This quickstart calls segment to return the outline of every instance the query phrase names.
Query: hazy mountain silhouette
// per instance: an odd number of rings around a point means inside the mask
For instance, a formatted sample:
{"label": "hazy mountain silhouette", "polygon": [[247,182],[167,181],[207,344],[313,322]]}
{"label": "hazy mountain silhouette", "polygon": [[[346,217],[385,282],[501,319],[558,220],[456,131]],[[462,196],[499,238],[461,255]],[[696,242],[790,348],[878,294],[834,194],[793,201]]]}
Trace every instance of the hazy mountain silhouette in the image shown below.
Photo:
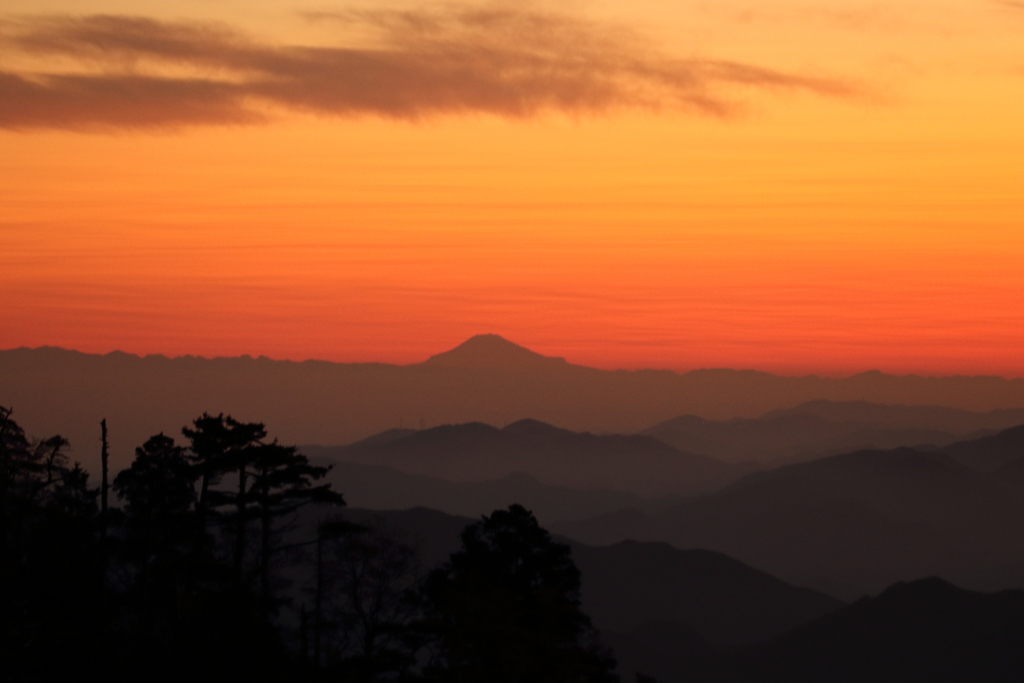
{"label": "hazy mountain silhouette", "polygon": [[717,421],[694,416],[681,416],[642,431],[682,450],[709,455],[727,461],[797,461],[873,448],[880,449],[926,445],[943,447],[966,438],[1024,423],[1024,409],[1000,410],[982,413],[932,406],[903,406],[878,404],[861,401],[840,402],[817,400],[786,409],[772,411],[758,418]]}
{"label": "hazy mountain silhouette", "polygon": [[[618,670],[624,681],[634,680],[636,672],[654,674],[672,670],[671,662],[682,656],[704,654],[726,646],[763,640],[840,608],[843,603],[823,594],[793,586],[717,552],[701,550],[680,550],[667,544],[627,541],[607,547],[593,547],[573,542],[573,556],[584,577],[582,599],[589,614],[604,630],[604,638],[613,648],[619,663]],[[660,663],[667,658],[670,666]]]}
{"label": "hazy mountain silhouette", "polygon": [[[823,594],[794,586],[719,553],[699,550],[681,550],[663,543],[626,542],[607,547],[594,547],[570,540],[572,557],[583,576],[581,595],[584,610],[601,630],[622,633],[643,629],[652,632],[687,630],[709,647],[748,643],[774,636],[839,608],[844,603]],[[420,508],[398,511],[346,510],[345,518],[360,524],[376,518],[407,532],[419,542],[426,566],[442,562],[459,546],[458,533],[474,519],[447,515],[433,510]]]}
{"label": "hazy mountain silhouette", "polygon": [[969,432],[981,429],[993,429],[1019,423],[1024,416],[1024,410],[1009,410],[1003,409],[985,412],[968,411],[942,407],[942,405],[896,405],[889,403],[879,403],[862,400],[825,400],[819,399],[806,401],[794,407],[770,411],[761,417],[772,418],[789,415],[809,415],[833,422],[854,422],[920,429],[947,430],[957,432]]}
{"label": "hazy mountain silhouette", "polygon": [[1009,467],[1011,471],[1016,469],[1016,464],[1024,459],[1024,425],[978,439],[958,442],[946,447],[942,450],[960,462],[977,470],[989,472],[1003,471]]}
{"label": "hazy mountain silhouette", "polygon": [[[507,505],[509,501],[517,501],[532,511],[542,524],[583,518],[623,509],[638,508],[654,511],[670,507],[677,498],[645,499],[638,495],[621,491],[605,490],[585,490],[541,484],[535,477],[522,473],[513,473],[497,479],[475,483],[458,483],[430,477],[406,474],[385,466],[333,461],[318,457],[317,464],[332,462],[334,466],[327,478],[338,490],[345,490],[348,504],[360,508],[390,510],[425,507],[456,515],[477,517]],[[303,452],[317,452],[315,448]]]}
{"label": "hazy mountain silhouette", "polygon": [[858,401],[841,401],[816,400],[803,403],[791,408],[779,409],[768,412],[762,417],[769,418],[791,415],[810,415],[834,422],[871,424],[912,429],[943,431],[962,434],[983,430],[997,430],[1024,423],[1024,409],[1000,409],[982,412],[958,409],[934,405],[897,405]]}
{"label": "hazy mountain silhouette", "polygon": [[703,454],[714,453],[723,461],[781,464],[788,461],[803,461],[871,448],[891,448],[924,444],[946,445],[957,440],[958,435],[939,431],[914,429],[895,429],[860,423],[835,423],[810,415],[787,415],[778,417],[722,421],[710,421],[694,416],[685,416],[664,422],[643,432],[677,448]]}
{"label": "hazy mountain silhouette", "polygon": [[862,451],[752,474],[717,493],[685,502],[663,513],[618,512],[584,521],[552,525],[555,530],[588,543],[611,543],[627,538],[668,541],[679,547],[702,547],[720,551],[796,584],[815,586],[846,598],[877,591],[894,582],[937,574],[976,589],[1000,589],[1024,584],[1024,497],[1019,486],[965,466],[944,453],[899,449],[892,451]]}
{"label": "hazy mountain silhouette", "polygon": [[615,489],[647,496],[674,494],[686,495],[720,488],[752,468],[723,464],[711,458],[684,453],[648,436],[600,435],[573,432],[533,420],[522,420],[500,429],[481,423],[442,426],[415,432],[400,438],[382,441],[376,437],[344,447],[305,449],[310,455],[366,464],[384,465],[403,472],[462,482],[484,481],[523,471],[546,484],[583,489]]}
{"label": "hazy mountain silhouette", "polygon": [[432,356],[421,365],[425,366],[456,369],[513,369],[517,370],[548,369],[554,366],[567,364],[564,358],[543,356],[494,334],[484,334],[475,336],[451,350]]}
{"label": "hazy mountain silhouette", "polygon": [[935,577],[908,583],[897,583],[876,597],[864,599],[762,645],[750,646],[715,657],[680,662],[674,679],[699,682],[762,683],[819,683],[866,683],[949,682],[984,681],[988,683],[1024,680],[1024,591],[1012,591],[988,594],[965,591]]}
{"label": "hazy mountain silhouette", "polygon": [[813,590],[796,587],[720,553],[704,550],[682,550],[665,543],[624,541],[610,546],[591,546],[572,542],[574,560],[584,576],[583,597],[588,612],[597,622],[617,631],[631,631],[652,622],[684,625],[714,647],[763,640],[835,610],[844,603]]}
{"label": "hazy mountain silhouette", "polygon": [[384,444],[389,443],[403,439],[415,433],[418,430],[403,428],[394,428],[371,436],[361,441],[365,444]]}
{"label": "hazy mountain silhouette", "polygon": [[897,377],[871,371],[845,378],[781,377],[754,371],[699,370],[682,374],[659,370],[605,371],[543,357],[494,336],[483,336],[422,363],[404,366],[371,363],[343,364],[318,361],[293,362],[256,358],[140,357],[117,352],[101,356],[49,348],[0,351],[0,405],[13,406],[15,418],[33,435],[61,434],[71,441],[75,457],[93,471],[98,463],[98,422],[105,417],[110,428],[111,467],[126,467],[134,448],[155,433],[178,434],[179,427],[197,414],[222,412],[271,425],[275,436],[288,443],[344,444],[401,426],[453,424],[477,421],[492,424],[505,424],[529,417],[576,431],[631,433],[679,415],[693,414],[712,419],[748,418],[815,399],[872,401],[899,404],[936,404],[973,411],[1024,406],[1024,380],[989,377]]}

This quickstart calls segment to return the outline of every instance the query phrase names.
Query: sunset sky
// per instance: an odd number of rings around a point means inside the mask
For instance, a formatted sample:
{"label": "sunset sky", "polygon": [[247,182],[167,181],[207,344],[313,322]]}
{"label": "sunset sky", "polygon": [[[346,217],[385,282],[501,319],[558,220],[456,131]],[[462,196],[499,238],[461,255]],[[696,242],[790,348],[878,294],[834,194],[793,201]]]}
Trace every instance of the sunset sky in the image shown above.
{"label": "sunset sky", "polygon": [[1024,2],[989,0],[564,0],[560,2],[322,2],[318,0],[3,0],[0,17],[0,348],[51,345],[93,352],[266,356],[299,360],[418,362],[477,333],[496,333],[545,354],[603,368],[752,368],[788,374],[844,374],[871,369],[900,373],[1024,375]]}

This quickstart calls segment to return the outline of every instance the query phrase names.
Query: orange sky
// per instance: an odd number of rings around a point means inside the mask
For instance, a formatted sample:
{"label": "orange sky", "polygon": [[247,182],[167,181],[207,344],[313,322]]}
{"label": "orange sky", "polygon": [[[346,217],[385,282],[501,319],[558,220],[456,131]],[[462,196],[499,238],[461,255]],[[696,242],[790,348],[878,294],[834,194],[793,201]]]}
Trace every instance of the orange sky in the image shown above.
{"label": "orange sky", "polygon": [[538,351],[601,367],[742,367],[792,373],[864,371],[1024,375],[1024,3],[979,0],[778,2],[566,2],[555,15],[542,3],[155,2],[6,0],[0,20],[0,347],[56,345],[90,351],[416,362],[480,332],[496,332]]}

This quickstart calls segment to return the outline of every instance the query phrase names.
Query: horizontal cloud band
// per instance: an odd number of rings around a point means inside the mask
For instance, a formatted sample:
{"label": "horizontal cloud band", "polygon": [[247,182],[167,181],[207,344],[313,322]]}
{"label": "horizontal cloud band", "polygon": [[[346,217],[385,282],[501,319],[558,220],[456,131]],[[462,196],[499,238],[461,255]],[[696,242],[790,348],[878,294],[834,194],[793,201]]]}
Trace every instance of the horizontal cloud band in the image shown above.
{"label": "horizontal cloud band", "polygon": [[547,111],[586,113],[621,107],[683,109],[722,117],[736,111],[729,87],[801,90],[829,96],[854,95],[854,88],[842,81],[796,75],[736,62],[671,58],[655,51],[627,31],[559,15],[507,10],[482,11],[454,8],[445,14],[393,12],[314,16],[311,20],[360,22],[377,30],[380,40],[371,48],[277,46],[257,43],[222,27],[121,16],[45,17],[4,23],[1,47],[24,58],[65,65],[65,71],[31,70],[0,72],[0,128],[116,129],[250,123],[267,120],[273,107],[336,116],[371,115],[409,119],[441,114],[480,113],[522,118]]}

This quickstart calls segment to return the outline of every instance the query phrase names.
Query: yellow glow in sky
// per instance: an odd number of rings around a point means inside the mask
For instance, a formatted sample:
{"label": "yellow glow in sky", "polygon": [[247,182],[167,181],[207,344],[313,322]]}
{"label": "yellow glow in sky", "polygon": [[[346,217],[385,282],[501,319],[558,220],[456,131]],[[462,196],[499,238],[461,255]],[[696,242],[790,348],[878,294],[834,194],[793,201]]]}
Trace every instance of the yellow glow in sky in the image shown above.
{"label": "yellow glow in sky", "polygon": [[603,367],[751,367],[788,373],[844,373],[873,368],[897,372],[1024,374],[1024,43],[1024,8],[1016,2],[784,2],[570,2],[554,14],[538,3],[178,3],[15,1],[0,16],[0,328],[0,347],[58,345],[82,350],[414,362],[479,332],[496,332],[544,353]]}

